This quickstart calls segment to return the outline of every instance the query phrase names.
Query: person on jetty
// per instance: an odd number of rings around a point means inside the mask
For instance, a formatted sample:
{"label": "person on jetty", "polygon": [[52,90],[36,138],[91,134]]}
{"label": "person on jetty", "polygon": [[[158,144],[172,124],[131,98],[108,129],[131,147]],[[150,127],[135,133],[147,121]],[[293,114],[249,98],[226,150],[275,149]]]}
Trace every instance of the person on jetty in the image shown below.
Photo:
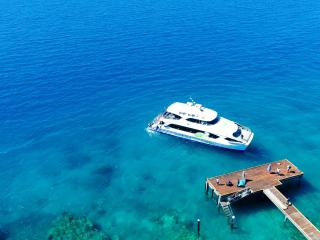
{"label": "person on jetty", "polygon": [[267,170],[270,174],[272,171],[272,167],[270,163],[267,167]]}
{"label": "person on jetty", "polygon": [[233,186],[233,184],[232,183],[229,179],[226,184],[228,186]]}
{"label": "person on jetty", "polygon": [[291,165],[288,165],[287,168],[287,173],[290,173],[291,171]]}
{"label": "person on jetty", "polygon": [[278,168],[277,167],[276,172],[279,176],[280,174],[280,169]]}
{"label": "person on jetty", "polygon": [[245,171],[242,171],[242,179],[244,179],[245,181],[246,177]]}
{"label": "person on jetty", "polygon": [[219,185],[220,185],[220,182],[219,178],[216,178],[216,184]]}

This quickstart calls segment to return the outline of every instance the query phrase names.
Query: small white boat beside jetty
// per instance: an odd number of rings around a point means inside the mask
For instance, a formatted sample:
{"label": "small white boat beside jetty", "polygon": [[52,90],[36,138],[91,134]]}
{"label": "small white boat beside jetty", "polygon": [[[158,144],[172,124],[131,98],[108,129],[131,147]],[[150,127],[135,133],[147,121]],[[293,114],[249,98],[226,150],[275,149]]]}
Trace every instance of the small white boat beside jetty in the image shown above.
{"label": "small white boat beside jetty", "polygon": [[219,116],[217,112],[211,109],[205,107],[192,101],[187,103],[175,102],[168,107],[165,112],[159,115],[148,125],[147,130],[153,132],[158,132],[175,136],[181,138],[210,145],[237,150],[245,150],[249,145],[253,139],[254,133],[248,128],[235,122]]}

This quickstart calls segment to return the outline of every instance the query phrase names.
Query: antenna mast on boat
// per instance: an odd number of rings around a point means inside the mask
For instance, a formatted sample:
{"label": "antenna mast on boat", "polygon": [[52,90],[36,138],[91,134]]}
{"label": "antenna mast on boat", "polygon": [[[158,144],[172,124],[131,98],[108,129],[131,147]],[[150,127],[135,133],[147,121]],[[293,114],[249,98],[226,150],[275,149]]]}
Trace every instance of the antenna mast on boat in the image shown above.
{"label": "antenna mast on boat", "polygon": [[189,98],[193,105],[196,105],[196,102],[192,99],[194,98],[190,97]]}

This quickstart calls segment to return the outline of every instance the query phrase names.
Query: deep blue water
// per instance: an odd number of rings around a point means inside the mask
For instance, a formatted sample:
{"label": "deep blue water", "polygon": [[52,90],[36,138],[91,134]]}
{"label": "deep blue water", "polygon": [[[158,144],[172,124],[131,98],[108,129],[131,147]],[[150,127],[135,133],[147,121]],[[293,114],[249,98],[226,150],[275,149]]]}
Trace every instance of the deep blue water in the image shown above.
{"label": "deep blue water", "polygon": [[[297,1],[214,1],[200,0],[182,1],[116,0],[105,1],[13,0],[0,2],[0,229],[10,239],[45,239],[52,221],[65,210],[90,217],[115,239],[182,239],[183,235],[196,231],[195,220],[201,218],[201,233],[205,239],[301,239],[300,233],[288,223],[284,225],[282,214],[266,199],[243,201],[234,207],[240,228],[231,232],[224,216],[218,213],[214,202],[204,196],[204,178],[287,157],[306,173],[301,187],[288,190],[285,195],[320,228],[319,160],[320,118],[320,2],[307,0]],[[222,115],[250,127],[255,133],[254,141],[245,153],[234,152],[187,142],[164,135],[149,136],[145,130],[146,124],[173,101],[187,101],[189,97],[217,111]]]}

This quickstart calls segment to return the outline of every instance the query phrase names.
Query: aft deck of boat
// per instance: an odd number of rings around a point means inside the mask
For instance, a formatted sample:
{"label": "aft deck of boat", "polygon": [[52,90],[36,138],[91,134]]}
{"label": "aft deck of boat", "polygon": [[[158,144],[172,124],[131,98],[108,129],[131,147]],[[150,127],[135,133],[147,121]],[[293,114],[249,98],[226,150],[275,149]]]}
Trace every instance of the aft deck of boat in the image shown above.
{"label": "aft deck of boat", "polygon": [[[236,226],[235,218],[231,206],[232,202],[236,201],[254,193],[261,192],[265,194],[279,209],[284,214],[286,219],[289,219],[298,230],[309,240],[320,240],[320,233],[318,229],[295,207],[288,200],[276,187],[281,185],[285,182],[294,179],[299,179],[303,176],[303,172],[301,171],[292,163],[288,159],[278,161],[226,174],[213,177],[207,179],[205,184],[207,193],[212,189],[212,197],[214,193],[218,196],[218,206],[221,207],[228,218],[228,221],[232,228]],[[237,187],[238,180],[243,179],[244,176],[246,180],[246,183],[244,187]],[[230,181],[232,185],[226,184]]]}

